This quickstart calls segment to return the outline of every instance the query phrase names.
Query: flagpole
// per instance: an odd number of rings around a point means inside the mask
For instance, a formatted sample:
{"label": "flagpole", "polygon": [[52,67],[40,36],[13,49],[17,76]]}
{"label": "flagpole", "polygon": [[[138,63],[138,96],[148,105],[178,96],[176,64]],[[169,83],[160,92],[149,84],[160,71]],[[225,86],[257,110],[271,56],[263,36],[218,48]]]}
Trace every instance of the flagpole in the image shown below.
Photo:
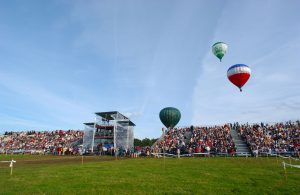
{"label": "flagpole", "polygon": [[13,168],[13,164],[12,161],[10,165],[11,169],[10,175],[12,176]]}

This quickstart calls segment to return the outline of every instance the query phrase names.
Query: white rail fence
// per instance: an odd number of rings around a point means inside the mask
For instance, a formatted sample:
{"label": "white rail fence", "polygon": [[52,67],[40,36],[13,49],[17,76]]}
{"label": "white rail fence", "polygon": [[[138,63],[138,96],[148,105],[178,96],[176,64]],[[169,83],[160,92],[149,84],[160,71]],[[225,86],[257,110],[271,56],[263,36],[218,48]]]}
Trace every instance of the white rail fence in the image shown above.
{"label": "white rail fence", "polygon": [[0,161],[0,163],[9,163],[9,167],[11,168],[10,175],[12,175],[13,171],[14,162],[15,164],[16,162],[16,161],[12,159],[11,161]]}

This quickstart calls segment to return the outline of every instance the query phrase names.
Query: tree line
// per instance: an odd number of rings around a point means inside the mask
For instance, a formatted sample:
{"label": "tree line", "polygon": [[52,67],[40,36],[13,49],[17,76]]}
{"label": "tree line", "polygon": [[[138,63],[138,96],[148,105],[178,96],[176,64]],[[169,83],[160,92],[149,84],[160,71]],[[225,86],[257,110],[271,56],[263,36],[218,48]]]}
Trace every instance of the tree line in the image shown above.
{"label": "tree line", "polygon": [[153,139],[145,138],[141,140],[137,138],[134,138],[134,146],[141,146],[139,147],[151,146],[157,141],[157,137],[156,140],[154,137]]}

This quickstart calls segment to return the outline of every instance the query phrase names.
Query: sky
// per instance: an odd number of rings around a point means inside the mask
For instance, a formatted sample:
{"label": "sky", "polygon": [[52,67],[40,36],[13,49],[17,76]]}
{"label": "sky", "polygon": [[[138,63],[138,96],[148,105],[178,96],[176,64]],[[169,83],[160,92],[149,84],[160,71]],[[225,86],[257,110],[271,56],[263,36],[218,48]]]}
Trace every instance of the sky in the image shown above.
{"label": "sky", "polygon": [[[151,0],[73,0],[48,1],[32,0],[25,1],[17,0],[0,0],[0,133],[7,131],[49,130],[64,129],[84,129],[83,123],[94,121],[94,112],[118,111],[129,117],[136,125],[134,132],[136,138],[159,138],[163,126],[159,119],[160,110],[169,106],[178,108],[182,114],[178,127],[194,125],[219,125],[230,122],[277,122],[300,119],[300,65],[298,56],[300,51],[300,0],[244,0],[240,1],[232,0],[225,1],[209,0]],[[239,63],[246,64],[251,68],[253,74],[241,92],[227,80],[227,70],[230,66]],[[221,63],[211,52],[211,46],[219,40],[228,43],[228,51]]]}

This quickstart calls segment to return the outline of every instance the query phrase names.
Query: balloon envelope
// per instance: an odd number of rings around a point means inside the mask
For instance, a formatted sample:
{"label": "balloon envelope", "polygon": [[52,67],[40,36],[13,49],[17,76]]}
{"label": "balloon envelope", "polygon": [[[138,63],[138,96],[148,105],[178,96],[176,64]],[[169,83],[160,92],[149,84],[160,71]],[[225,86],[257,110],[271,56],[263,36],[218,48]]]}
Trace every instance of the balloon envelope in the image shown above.
{"label": "balloon envelope", "polygon": [[226,43],[222,42],[219,42],[215,43],[212,47],[212,51],[215,56],[221,60],[219,61],[221,61],[223,57],[226,53],[228,48],[228,45]]}
{"label": "balloon envelope", "polygon": [[227,74],[228,79],[242,91],[242,89],[241,89],[244,85],[249,79],[251,74],[251,70],[248,65],[242,64],[237,64],[232,66],[228,69]]}
{"label": "balloon envelope", "polygon": [[181,116],[181,115],[180,111],[176,108],[172,107],[167,107],[163,109],[162,109],[159,114],[160,119],[163,124],[168,128],[172,128],[176,126],[180,120]]}

